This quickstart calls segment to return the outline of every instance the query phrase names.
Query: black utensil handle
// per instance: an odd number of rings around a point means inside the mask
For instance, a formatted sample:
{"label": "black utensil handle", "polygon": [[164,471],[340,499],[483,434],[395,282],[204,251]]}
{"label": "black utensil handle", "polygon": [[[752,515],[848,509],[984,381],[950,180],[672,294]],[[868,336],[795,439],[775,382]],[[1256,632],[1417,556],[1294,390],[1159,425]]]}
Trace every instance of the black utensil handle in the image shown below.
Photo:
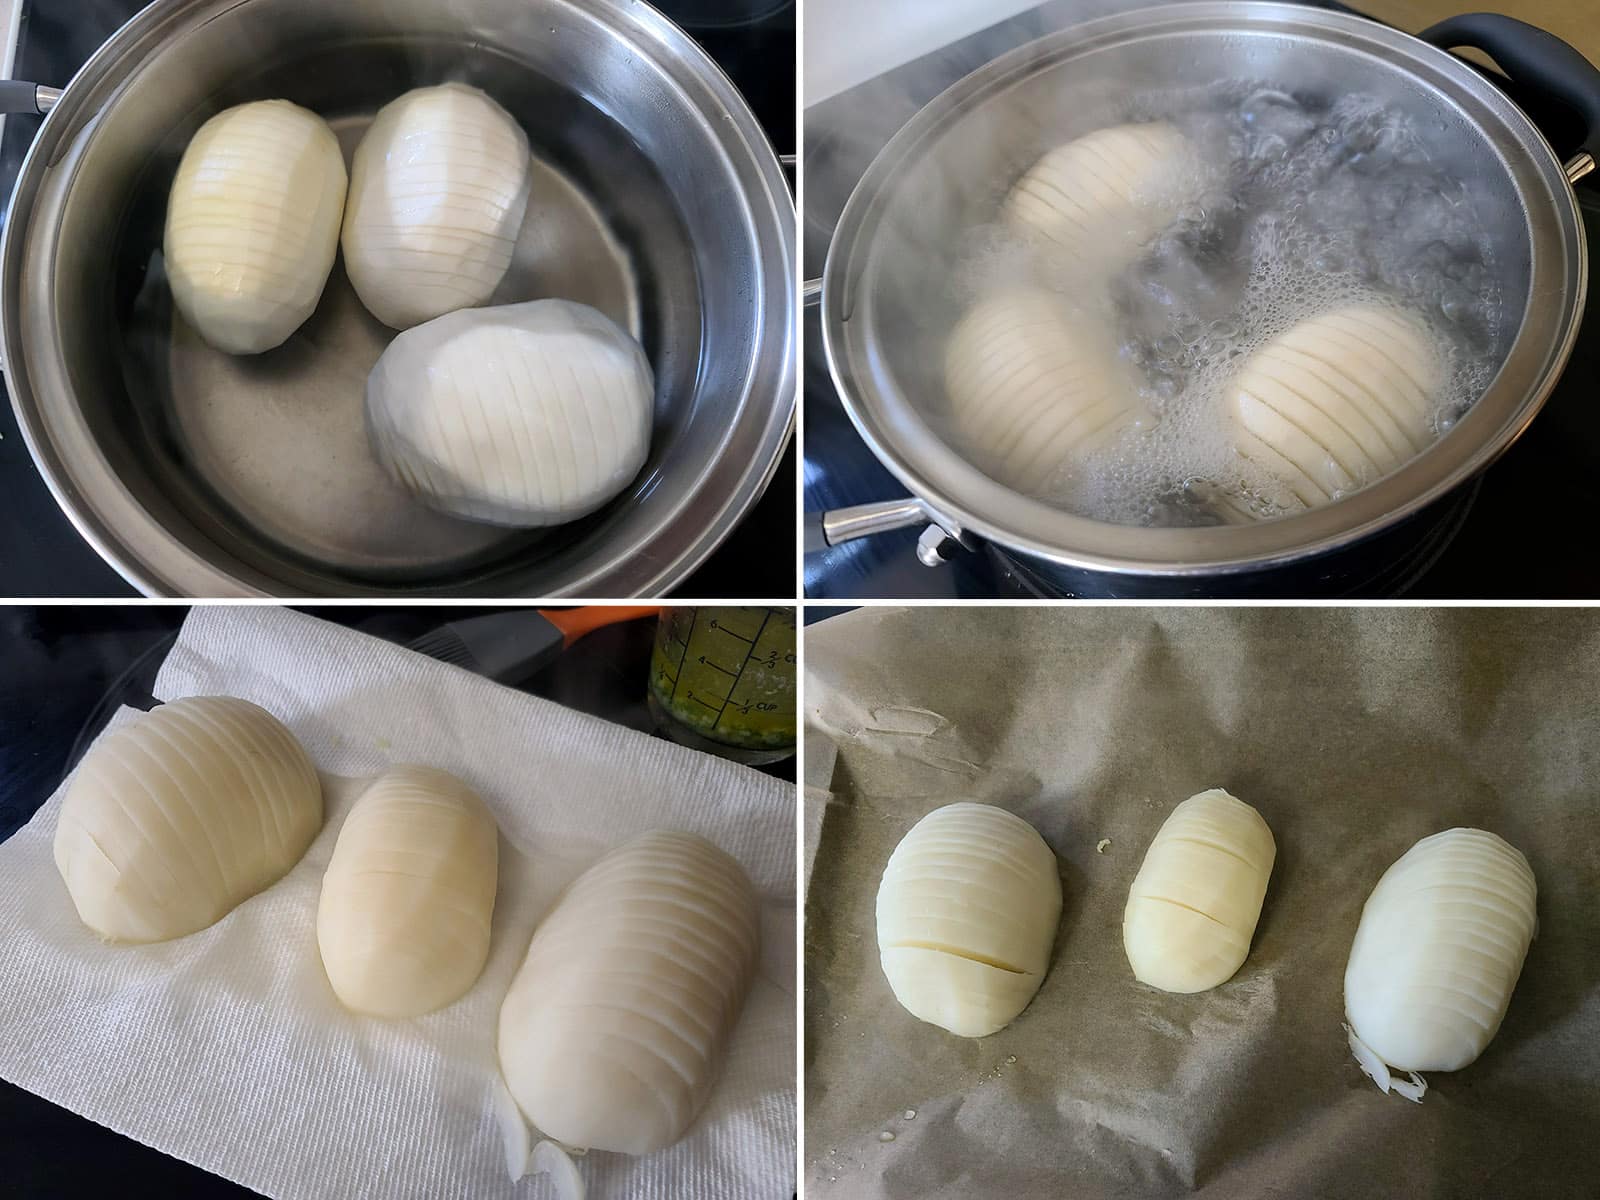
{"label": "black utensil handle", "polygon": [[0,113],[14,113],[37,114],[43,111],[39,99],[39,86],[31,82],[16,80],[0,80]]}
{"label": "black utensil handle", "polygon": [[1600,159],[1600,70],[1572,46],[1547,31],[1517,19],[1493,13],[1467,13],[1438,23],[1419,33],[1422,39],[1445,50],[1463,46],[1474,47],[1490,55],[1505,73],[1521,85],[1546,93],[1575,110],[1583,119],[1587,128],[1581,149]]}

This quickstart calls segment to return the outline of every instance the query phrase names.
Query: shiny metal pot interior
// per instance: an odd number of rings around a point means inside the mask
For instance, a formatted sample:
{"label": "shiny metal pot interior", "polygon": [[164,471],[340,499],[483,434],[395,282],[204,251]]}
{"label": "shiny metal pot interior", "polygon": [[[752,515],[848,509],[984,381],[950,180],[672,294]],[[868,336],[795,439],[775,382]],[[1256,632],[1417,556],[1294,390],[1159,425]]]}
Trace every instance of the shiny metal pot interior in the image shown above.
{"label": "shiny metal pot interior", "polygon": [[[107,560],[144,592],[186,595],[654,595],[675,585],[712,551],[766,487],[791,429],[794,399],[794,210],[778,160],[735,87],[687,36],[648,6],[595,0],[350,0],[158,0],[122,28],[83,68],[45,120],[17,182],[3,243],[0,342],[13,403],[35,459],[67,514]],[[166,194],[187,138],[214,111],[240,101],[281,95],[327,116],[349,154],[375,110],[409,88],[449,79],[480,85],[525,126],[535,153],[534,201],[499,301],[557,295],[593,303],[633,330],[645,346],[658,380],[651,458],[631,487],[593,517],[546,531],[515,531],[451,520],[424,508],[381,474],[366,449],[361,396],[366,372],[392,334],[364,312],[337,265],[316,315],[281,349],[248,359],[210,352],[172,312],[159,258]]]}
{"label": "shiny metal pot interior", "polygon": [[[1570,351],[1584,304],[1587,266],[1583,227],[1564,166],[1523,112],[1465,62],[1417,38],[1357,17],[1287,3],[1198,2],[1130,12],[1062,31],[993,61],[932,101],[888,143],[856,187],[835,230],[822,282],[822,326],[830,370],[855,429],[913,496],[827,515],[808,538],[828,546],[884,528],[927,522],[919,554],[931,566],[981,537],[1081,593],[1198,595],[1274,590],[1261,576],[1290,568],[1302,595],[1314,590],[1318,559],[1370,543],[1380,531],[1423,525],[1442,499],[1493,461],[1528,425],[1553,386]],[[946,444],[924,398],[942,393],[942,341],[957,315],[951,289],[939,278],[950,262],[927,248],[953,242],[956,231],[989,221],[1020,154],[1042,127],[1062,141],[1116,120],[1120,100],[1142,88],[1204,85],[1226,78],[1252,78],[1315,94],[1369,93],[1404,109],[1428,132],[1430,153],[1472,173],[1481,220],[1497,237],[1504,310],[1522,314],[1502,367],[1486,392],[1452,431],[1399,471],[1335,503],[1286,518],[1240,526],[1166,528],[1113,525],[1073,515],[997,484]],[[1592,91],[1591,112],[1600,106],[1600,75],[1549,35],[1512,22],[1548,54],[1558,49],[1564,95]],[[1574,178],[1594,165],[1586,153],[1570,166]],[[1532,55],[1506,52],[1521,67]]]}

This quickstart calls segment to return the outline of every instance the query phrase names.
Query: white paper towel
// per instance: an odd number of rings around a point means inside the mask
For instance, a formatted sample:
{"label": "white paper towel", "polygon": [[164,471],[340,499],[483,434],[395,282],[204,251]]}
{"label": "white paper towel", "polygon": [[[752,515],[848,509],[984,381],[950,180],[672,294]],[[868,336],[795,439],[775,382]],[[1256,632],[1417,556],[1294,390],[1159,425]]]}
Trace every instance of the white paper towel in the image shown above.
{"label": "white paper towel", "polygon": [[[209,607],[193,610],[157,679],[156,696],[232,694],[261,704],[292,728],[325,775],[326,826],[290,874],[207,930],[167,943],[137,947],[105,946],[79,922],[50,855],[62,789],[0,851],[0,1076],[105,1126],[276,1197],[545,1197],[552,1193],[546,1178],[509,1182],[496,1106],[498,1008],[537,922],[561,888],[604,851],[652,828],[699,832],[740,859],[763,899],[762,964],[712,1099],[683,1142],[642,1159],[597,1152],[579,1162],[593,1198],[751,1200],[790,1197],[795,1188],[795,801],[793,788],[756,772],[511,690],[364,635],[277,607]],[[313,928],[320,883],[342,820],[367,778],[398,761],[430,764],[463,777],[493,809],[501,828],[501,876],[489,963],[466,998],[422,1019],[391,1021],[353,1016],[337,1005],[320,964]]]}

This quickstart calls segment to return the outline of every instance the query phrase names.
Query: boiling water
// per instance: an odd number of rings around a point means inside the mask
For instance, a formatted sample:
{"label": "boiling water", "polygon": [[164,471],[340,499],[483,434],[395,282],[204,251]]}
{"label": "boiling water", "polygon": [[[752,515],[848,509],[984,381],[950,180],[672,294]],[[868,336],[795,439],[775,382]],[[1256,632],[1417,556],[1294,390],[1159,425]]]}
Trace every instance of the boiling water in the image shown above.
{"label": "boiling water", "polygon": [[1364,302],[1399,309],[1421,319],[1435,343],[1446,382],[1434,397],[1431,424],[1435,435],[1444,433],[1485,389],[1510,338],[1486,228],[1476,217],[1469,187],[1431,159],[1411,120],[1370,97],[1350,94],[1329,102],[1237,80],[1210,88],[1147,98],[1127,120],[1165,119],[1182,129],[1199,151],[1192,177],[1161,181],[1192,200],[1134,262],[1109,279],[1087,280],[998,225],[979,232],[968,247],[955,284],[966,301],[1000,286],[1029,282],[1056,291],[1086,326],[1109,329],[1139,391],[1139,417],[1116,440],[1061,471],[1040,497],[1083,515],[1123,524],[1180,525],[1239,520],[1241,507],[1260,517],[1282,515],[1283,486],[1232,448],[1222,391],[1252,352],[1279,333],[1341,305]]}

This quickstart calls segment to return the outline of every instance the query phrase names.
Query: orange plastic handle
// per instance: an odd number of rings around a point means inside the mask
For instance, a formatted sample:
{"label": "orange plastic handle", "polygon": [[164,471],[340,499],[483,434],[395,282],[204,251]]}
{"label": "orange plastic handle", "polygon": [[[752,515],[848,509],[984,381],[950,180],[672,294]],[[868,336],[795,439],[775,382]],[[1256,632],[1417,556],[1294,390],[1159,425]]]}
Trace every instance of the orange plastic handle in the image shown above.
{"label": "orange plastic handle", "polygon": [[564,647],[569,647],[577,640],[597,628],[625,621],[657,616],[661,606],[625,606],[595,605],[568,609],[540,610],[541,615],[562,632]]}

